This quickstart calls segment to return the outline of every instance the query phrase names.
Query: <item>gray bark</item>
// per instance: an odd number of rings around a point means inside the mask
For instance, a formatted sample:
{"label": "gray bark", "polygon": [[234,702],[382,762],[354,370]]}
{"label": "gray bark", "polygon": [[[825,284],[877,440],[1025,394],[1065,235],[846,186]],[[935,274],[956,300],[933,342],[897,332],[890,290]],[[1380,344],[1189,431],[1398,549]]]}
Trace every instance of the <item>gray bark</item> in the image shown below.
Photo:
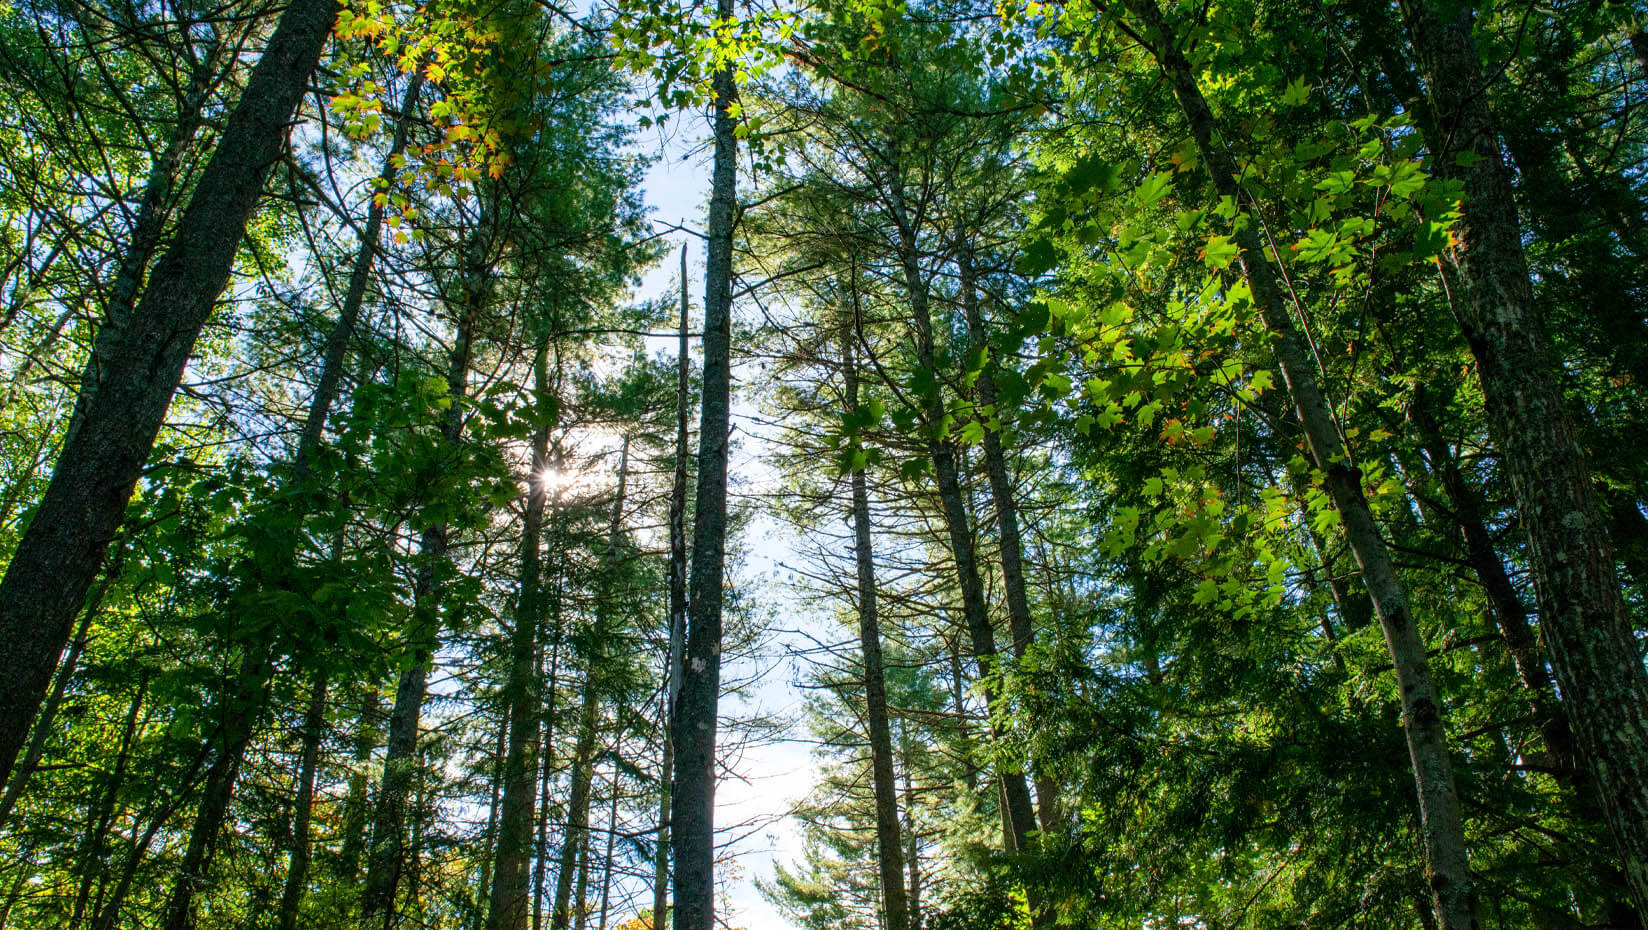
{"label": "gray bark", "polygon": [[[1607,816],[1638,913],[1648,913],[1648,680],[1617,580],[1607,529],[1562,392],[1533,293],[1508,168],[1503,159],[1471,26],[1471,6],[1459,7],[1451,20],[1442,20],[1427,0],[1402,0],[1399,4],[1436,112],[1440,137],[1431,139],[1432,156],[1441,173],[1462,181],[1465,195],[1458,246],[1451,252],[1465,293],[1454,309],[1477,364],[1490,431],[1512,484],[1527,537],[1542,630],[1571,730],[1603,793]],[[1456,154],[1474,154],[1473,165],[1458,164]]]}
{"label": "gray bark", "polygon": [[[671,842],[675,865],[674,930],[715,930],[714,829],[715,751],[720,683],[724,562],[727,525],[727,465],[730,436],[730,324],[732,297],[732,238],[735,219],[736,141],[732,105],[738,100],[733,68],[729,63],[713,74],[714,150],[706,267],[703,377],[694,527],[688,601],[689,618],[681,685],[671,729],[676,758]],[[730,22],[736,14],[733,0],[717,0],[717,16]]]}
{"label": "gray bark", "polygon": [[[539,629],[542,613],[542,523],[548,495],[543,473],[548,466],[549,426],[547,418],[539,423],[532,440],[527,499],[522,521],[519,588],[506,692],[509,705],[508,745],[505,756],[497,854],[487,921],[488,930],[523,930],[527,926],[532,829],[536,818],[536,781],[539,751],[541,684],[537,663]],[[548,397],[548,341],[539,345],[534,362],[534,380],[539,404]]]}
{"label": "gray bark", "polygon": [[[875,570],[866,476],[862,468],[853,468],[850,476],[857,584],[859,633],[876,815],[877,860],[882,892],[882,921],[884,930],[908,930],[908,905],[905,892],[897,791],[894,773],[877,607]],[[853,283],[855,311],[843,337],[843,373],[845,381],[845,410],[850,416],[859,408],[859,384],[853,345],[857,323],[856,279]]]}

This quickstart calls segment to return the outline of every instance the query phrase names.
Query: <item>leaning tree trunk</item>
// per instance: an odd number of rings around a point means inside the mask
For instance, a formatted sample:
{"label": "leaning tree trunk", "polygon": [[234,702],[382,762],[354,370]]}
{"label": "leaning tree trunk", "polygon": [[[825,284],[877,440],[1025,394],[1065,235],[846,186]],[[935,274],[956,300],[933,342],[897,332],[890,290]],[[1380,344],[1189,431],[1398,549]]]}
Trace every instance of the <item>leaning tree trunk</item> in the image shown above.
{"label": "leaning tree trunk", "polygon": [[[869,736],[876,823],[877,858],[882,894],[882,925],[885,930],[908,930],[908,906],[905,892],[898,803],[877,610],[875,571],[866,475],[855,459],[850,476],[857,584],[859,632]],[[853,284],[855,308],[854,318],[845,329],[842,343],[846,414],[851,418],[859,408],[859,383],[853,344],[858,323],[856,279]],[[855,440],[849,451],[855,456],[860,448]]]}
{"label": "leaning tree trunk", "polygon": [[681,302],[677,354],[676,427],[673,474],[668,513],[670,550],[669,601],[669,625],[665,661],[665,685],[660,723],[662,732],[659,783],[659,812],[655,850],[652,925],[653,930],[665,930],[668,907],[670,831],[674,761],[672,723],[680,687],[682,658],[687,620],[687,580],[688,565],[685,527],[690,371],[688,333],[690,310],[687,267],[687,247],[683,243],[681,255]]}
{"label": "leaning tree trunk", "polygon": [[[511,649],[511,663],[505,688],[510,710],[496,861],[487,921],[489,930],[526,930],[528,913],[532,828],[536,818],[536,789],[541,681],[537,668],[538,634],[542,613],[542,539],[543,517],[548,496],[544,473],[548,466],[549,421],[542,410],[532,441],[526,505],[522,520],[519,590]],[[548,340],[539,345],[533,365],[537,404],[548,401]]]}
{"label": "leaning tree trunk", "polygon": [[[1639,913],[1648,913],[1648,680],[1616,576],[1606,523],[1596,501],[1583,452],[1568,414],[1532,288],[1508,166],[1504,162],[1471,27],[1471,6],[1462,5],[1452,20],[1441,21],[1428,0],[1400,0],[1403,19],[1427,82],[1442,137],[1431,140],[1432,156],[1441,173],[1464,183],[1463,213],[1451,257],[1465,286],[1455,311],[1477,364],[1489,429],[1515,493],[1527,538],[1541,625],[1566,714],[1581,753],[1602,790],[1608,820]],[[1474,155],[1469,165],[1460,163],[1458,154]]]}
{"label": "leaning tree trunk", "polygon": [[269,169],[282,151],[295,112],[338,12],[338,0],[294,0],[286,9],[237,104],[180,220],[176,238],[152,270],[144,293],[128,316],[108,320],[97,337],[98,380],[59,456],[56,471],[0,585],[0,716],[0,781],[8,777],[71,629],[146,462],[193,347],[231,272],[234,258]]}
{"label": "leaning tree trunk", "polygon": [[[1417,787],[1429,885],[1442,930],[1465,930],[1476,927],[1474,884],[1468,866],[1463,823],[1449,756],[1441,702],[1432,679],[1424,643],[1408,605],[1407,596],[1326,401],[1323,396],[1257,231],[1250,226],[1236,229],[1237,258],[1263,322],[1271,334],[1273,353],[1306,436],[1307,446],[1317,468],[1324,472],[1326,489],[1340,517],[1386,639],[1400,689],[1403,724]],[[1234,158],[1217,142],[1223,135],[1199,88],[1194,71],[1165,24],[1156,0],[1126,0],[1125,5],[1142,24],[1145,42],[1171,84],[1202,161],[1211,174],[1217,193],[1239,204],[1246,199]]]}
{"label": "leaning tree trunk", "polygon": [[[727,466],[730,437],[730,326],[732,295],[732,237],[735,218],[736,140],[732,108],[738,99],[732,63],[719,67],[711,80],[714,94],[714,153],[706,267],[703,380],[694,527],[689,592],[689,620],[680,691],[670,733],[676,754],[671,845],[675,867],[674,930],[712,930],[716,926],[714,903],[714,770],[720,678],[724,566],[727,525]],[[735,14],[734,0],[717,0],[717,17],[730,22]]]}

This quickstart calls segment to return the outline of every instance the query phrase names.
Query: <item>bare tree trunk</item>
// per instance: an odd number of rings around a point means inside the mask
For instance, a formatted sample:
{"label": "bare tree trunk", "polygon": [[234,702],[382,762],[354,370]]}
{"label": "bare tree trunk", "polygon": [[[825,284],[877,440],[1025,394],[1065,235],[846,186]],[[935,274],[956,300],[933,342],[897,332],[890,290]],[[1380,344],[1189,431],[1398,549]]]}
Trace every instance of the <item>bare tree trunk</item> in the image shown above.
{"label": "bare tree trunk", "polygon": [[[1015,660],[1021,659],[1034,639],[1034,627],[1028,601],[1023,565],[1022,548],[1014,486],[1010,476],[999,430],[986,428],[983,440],[987,475],[996,512],[1003,587],[1005,592]],[[958,230],[958,259],[962,304],[971,347],[978,351],[988,349],[988,338],[978,300],[972,243],[963,230]],[[1052,834],[1059,825],[1057,784],[1040,766],[1033,764],[1037,822],[1044,833]],[[980,405],[1002,417],[992,373],[994,361],[986,353],[984,366],[976,383]]]}
{"label": "bare tree trunk", "polygon": [[155,266],[143,294],[130,315],[110,319],[99,333],[95,353],[100,368],[96,385],[63,446],[53,478],[0,583],[0,754],[0,779],[8,778],[71,630],[149,454],[195,342],[227,282],[244,230],[261,194],[267,171],[281,153],[295,109],[317,64],[338,9],[337,0],[294,0],[285,10],[240,99],[178,225],[178,236]]}
{"label": "bare tree trunk", "polygon": [[[1587,465],[1564,401],[1529,277],[1515,201],[1472,32],[1472,6],[1459,7],[1451,20],[1441,21],[1428,0],[1399,0],[1404,22],[1424,74],[1443,137],[1431,139],[1432,157],[1440,172],[1463,182],[1465,197],[1458,244],[1452,253],[1465,293],[1454,309],[1477,364],[1489,429],[1515,492],[1527,536],[1542,629],[1573,734],[1601,788],[1607,814],[1638,913],[1648,913],[1648,680],[1617,579],[1605,521],[1594,495]],[[1469,165],[1459,163],[1457,153],[1475,156]]]}
{"label": "bare tree trunk", "polygon": [[[671,840],[675,865],[674,930],[715,930],[714,833],[715,752],[720,684],[724,563],[727,526],[727,466],[730,437],[730,326],[732,295],[732,242],[736,202],[736,138],[732,108],[738,99],[732,63],[720,66],[711,79],[714,96],[714,151],[706,268],[703,381],[694,528],[689,591],[689,621],[681,685],[671,729],[676,758]],[[736,12],[733,0],[716,0],[717,17],[732,22]]]}
{"label": "bare tree trunk", "polygon": [[[935,436],[929,446],[963,603],[963,615],[981,678],[988,678],[996,662],[997,649],[977,563],[973,535],[958,471],[955,446],[948,436]],[[929,306],[928,285],[920,269],[916,225],[906,206],[903,179],[895,162],[889,182],[890,205],[898,230],[898,251],[915,331],[918,365],[927,371],[937,373],[933,328]],[[1009,848],[1016,851],[1030,850],[1030,834],[1037,829],[1029,790],[1023,772],[1008,766],[997,766],[1003,796]],[[922,399],[928,430],[938,430],[946,412],[938,379]],[[992,734],[1002,736],[993,717],[1002,697],[996,688],[987,688],[984,695],[992,713]],[[1039,926],[1047,917],[1036,903],[1031,908]]]}
{"label": "bare tree trunk", "polygon": [[[877,858],[882,894],[882,924],[885,930],[908,930],[908,906],[905,893],[899,816],[876,599],[876,584],[867,483],[864,471],[855,461],[850,476],[858,603],[859,632],[876,817]],[[845,383],[845,412],[850,417],[859,410],[859,383],[854,350],[858,319],[856,267],[853,280],[854,313],[844,329],[842,367]],[[848,454],[858,453],[860,444],[854,439]]]}
{"label": "bare tree trunk", "polygon": [[[509,704],[508,746],[504,766],[504,784],[495,870],[487,921],[488,930],[525,930],[528,914],[529,869],[533,825],[537,817],[535,784],[538,770],[541,687],[536,658],[542,609],[542,522],[548,495],[544,473],[548,466],[549,422],[543,411],[532,441],[527,500],[522,525],[519,589],[506,693]],[[534,362],[534,378],[539,404],[548,400],[548,341],[539,345]]]}
{"label": "bare tree trunk", "polygon": [[[1237,257],[1260,314],[1272,337],[1272,350],[1301,423],[1314,464],[1326,474],[1325,486],[1342,523],[1385,636],[1401,693],[1402,717],[1418,794],[1428,879],[1443,930],[1466,930],[1477,927],[1474,885],[1468,866],[1463,823],[1449,756],[1441,702],[1431,676],[1425,647],[1409,607],[1405,591],[1361,488],[1361,481],[1319,387],[1256,229],[1247,225],[1236,230]],[[1239,173],[1233,157],[1219,143],[1219,127],[1199,88],[1195,73],[1166,25],[1155,0],[1126,0],[1125,5],[1143,26],[1144,40],[1171,84],[1203,163],[1211,173],[1217,193],[1241,205],[1247,198],[1237,180]]]}
{"label": "bare tree trunk", "polygon": [[681,303],[677,353],[676,430],[674,468],[668,514],[670,546],[669,623],[665,673],[665,691],[661,716],[662,744],[659,784],[659,810],[655,855],[652,930],[665,930],[669,885],[670,865],[672,783],[674,768],[673,720],[680,687],[687,618],[687,591],[688,563],[685,528],[690,372],[688,337],[690,311],[686,244],[682,245],[681,257]]}

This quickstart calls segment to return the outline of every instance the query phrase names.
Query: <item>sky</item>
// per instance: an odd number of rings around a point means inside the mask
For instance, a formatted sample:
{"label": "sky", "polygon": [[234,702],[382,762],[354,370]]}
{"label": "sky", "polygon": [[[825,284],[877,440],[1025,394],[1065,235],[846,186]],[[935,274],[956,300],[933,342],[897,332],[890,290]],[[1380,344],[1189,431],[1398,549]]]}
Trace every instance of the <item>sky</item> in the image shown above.
{"label": "sky", "polygon": [[[813,786],[814,766],[809,745],[794,738],[749,745],[734,759],[722,759],[733,771],[716,788],[716,824],[733,838],[737,864],[729,892],[731,911],[721,916],[728,926],[753,930],[796,930],[756,889],[755,878],[771,878],[775,863],[796,860],[801,857],[801,837],[787,811]],[[640,132],[636,149],[654,160],[643,181],[655,231],[675,244],[675,252],[645,275],[634,297],[644,300],[679,294],[679,247],[684,241],[689,246],[689,288],[696,325],[702,311],[704,239],[675,229],[681,227],[702,234],[708,197],[710,151],[703,143],[708,127],[701,114],[677,114],[661,130],[655,125]],[[733,578],[759,606],[793,629],[816,624],[781,580],[781,564],[796,560],[796,538],[783,523],[761,514],[746,529],[740,541],[747,557]],[[780,637],[767,642],[758,657],[727,669],[723,679],[745,678],[758,670],[752,663],[780,665],[762,678],[747,700],[723,707],[723,716],[759,712],[793,721],[799,717],[800,691],[793,686],[797,670],[786,654],[787,641]],[[766,450],[761,427],[747,398],[737,398],[738,384],[751,373],[734,362],[734,440],[728,469],[748,494],[777,479],[763,459]],[[658,338],[649,350],[673,354],[675,340]],[[690,350],[700,351],[695,339]]]}

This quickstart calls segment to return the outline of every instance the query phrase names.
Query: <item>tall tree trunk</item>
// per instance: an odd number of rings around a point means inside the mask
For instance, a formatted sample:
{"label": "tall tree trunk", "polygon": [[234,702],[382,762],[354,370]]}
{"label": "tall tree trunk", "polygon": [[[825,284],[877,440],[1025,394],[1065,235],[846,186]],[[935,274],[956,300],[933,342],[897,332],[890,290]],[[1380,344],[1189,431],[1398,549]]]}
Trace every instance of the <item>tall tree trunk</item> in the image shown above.
{"label": "tall tree trunk", "polygon": [[[885,930],[908,930],[908,907],[905,893],[899,815],[877,608],[875,571],[866,476],[855,460],[860,444],[855,440],[848,450],[855,458],[850,476],[858,602],[859,632],[875,805],[877,857],[882,893],[882,925]],[[845,411],[850,418],[859,410],[859,383],[854,350],[858,320],[856,271],[855,267],[853,317],[844,329],[842,342],[845,389]]]}
{"label": "tall tree trunk", "polygon": [[[1465,930],[1477,927],[1474,886],[1468,865],[1463,823],[1448,751],[1442,705],[1431,676],[1425,646],[1410,610],[1405,591],[1361,487],[1361,482],[1318,384],[1257,231],[1248,225],[1234,231],[1239,263],[1265,325],[1272,335],[1272,350],[1305,434],[1312,460],[1326,474],[1325,487],[1340,518],[1387,641],[1401,695],[1402,718],[1417,788],[1428,879],[1443,930]],[[1155,0],[1124,0],[1143,28],[1144,40],[1170,82],[1200,156],[1210,173],[1217,193],[1240,205],[1246,199],[1233,156],[1216,141],[1221,137],[1217,122],[1200,91],[1194,71],[1165,24]]]}
{"label": "tall tree trunk", "polygon": [[[732,63],[720,66],[712,77],[714,100],[714,152],[707,249],[703,377],[694,527],[688,604],[689,620],[681,685],[671,729],[676,758],[671,842],[675,867],[674,930],[713,930],[714,926],[714,831],[715,753],[720,685],[724,563],[727,526],[727,466],[730,437],[730,326],[732,295],[732,238],[735,219],[736,141],[732,108],[738,99]],[[716,0],[717,17],[730,23],[736,14],[734,0]]]}
{"label": "tall tree trunk", "polygon": [[[379,243],[386,208],[375,196],[369,199],[366,221],[361,230],[348,283],[337,319],[329,333],[323,352],[321,370],[310,401],[294,465],[294,472],[301,479],[307,476],[313,454],[320,447],[329,415],[338,395],[348,350],[360,315]],[[409,77],[391,143],[378,177],[386,185],[392,183],[405,150],[424,81],[423,71],[415,70]]]}
{"label": "tall tree trunk", "polygon": [[688,348],[690,305],[688,285],[687,247],[684,243],[681,250],[680,313],[677,353],[676,428],[673,474],[668,514],[670,548],[669,603],[669,626],[665,662],[665,687],[661,717],[662,740],[659,785],[659,811],[655,855],[652,930],[665,930],[668,900],[671,809],[674,766],[673,720],[680,687],[687,618],[688,561],[685,522],[687,483],[688,429],[690,381],[690,358]]}
{"label": "tall tree trunk", "polygon": [[216,733],[211,741],[216,753],[208,769],[202,796],[162,919],[163,930],[190,930],[194,925],[195,896],[207,885],[216,845],[226,822],[244,758],[269,699],[270,649],[266,642],[255,642],[247,647],[236,674],[225,682]]}
{"label": "tall tree trunk", "polygon": [[[1431,141],[1432,157],[1442,174],[1462,181],[1465,195],[1458,245],[1451,254],[1465,288],[1455,311],[1477,364],[1490,431],[1514,490],[1527,536],[1542,629],[1572,731],[1602,790],[1610,827],[1639,913],[1648,913],[1648,682],[1617,580],[1605,522],[1593,492],[1589,471],[1565,406],[1530,280],[1514,198],[1471,29],[1472,5],[1459,6],[1451,19],[1441,21],[1428,0],[1401,0],[1399,7],[1425,77],[1442,136]],[[1457,153],[1476,156],[1469,166],[1458,163]]]}
{"label": "tall tree trunk", "polygon": [[923,878],[920,862],[920,838],[915,820],[915,793],[911,771],[910,744],[907,727],[900,721],[900,743],[903,762],[904,830],[907,844],[905,854],[908,873],[908,930],[921,930]]}
{"label": "tall tree trunk", "polygon": [[338,11],[338,0],[294,0],[285,10],[240,99],[178,225],[178,235],[154,267],[142,296],[128,316],[109,319],[97,337],[98,382],[62,449],[51,482],[0,583],[0,714],[0,779],[8,778],[59,657],[145,464],[198,335],[227,282],[244,230],[261,194],[268,169],[281,154],[293,114],[313,72]]}
{"label": "tall tree trunk", "polygon": [[[439,522],[423,530],[420,545],[421,564],[414,584],[414,606],[403,643],[410,665],[401,673],[390,718],[384,767],[376,801],[368,869],[362,892],[363,913],[369,917],[381,914],[386,928],[397,924],[395,899],[406,864],[406,809],[417,771],[417,748],[422,708],[442,622],[437,582],[448,559],[449,526]],[[490,244],[484,215],[470,238],[454,343],[450,352],[447,381],[452,401],[442,430],[446,447],[454,450],[461,442],[474,327],[491,291],[487,276]]]}
{"label": "tall tree trunk", "polygon": [[[1006,598],[1014,659],[1022,659],[1034,637],[1034,628],[1029,605],[1023,568],[1022,549],[1014,485],[1010,477],[999,430],[986,428],[983,440],[987,475],[996,512],[1003,587]],[[987,352],[988,338],[979,304],[972,242],[963,230],[958,230],[957,253],[962,303],[971,348],[987,353],[976,384],[980,405],[1002,418],[992,371],[995,365]],[[1044,833],[1052,834],[1059,824],[1057,785],[1039,764],[1033,766],[1038,824]]]}
{"label": "tall tree trunk", "polygon": [[[941,385],[937,375],[936,356],[927,282],[920,269],[916,223],[906,206],[903,180],[895,160],[889,183],[890,204],[897,228],[898,252],[915,331],[918,365],[935,376],[933,384],[922,399],[925,427],[930,433],[929,446],[963,603],[963,616],[981,678],[988,679],[996,661],[997,649],[978,568],[972,531],[958,469],[955,447],[948,435],[939,435],[945,414]],[[1029,790],[1023,773],[1012,766],[998,765],[999,782],[1003,793],[1008,845],[1017,852],[1030,850],[1030,834],[1037,829]],[[994,715],[1002,700],[998,688],[985,688],[985,700],[991,712],[993,736],[1003,737]],[[1037,905],[1031,905],[1039,925],[1047,917]]]}
{"label": "tall tree trunk", "polygon": [[607,930],[613,872],[615,839],[618,828],[618,811],[620,798],[618,759],[623,748],[621,739],[618,745],[614,747],[614,763],[607,819],[607,826],[602,863],[602,877],[599,912],[597,930]]}
{"label": "tall tree trunk", "polygon": [[276,924],[278,930],[295,930],[311,861],[310,833],[313,811],[316,779],[319,766],[330,677],[326,670],[315,671],[302,728],[302,750],[290,837],[289,864],[278,909]]}
{"label": "tall tree trunk", "polygon": [[[541,683],[537,662],[539,629],[542,612],[542,524],[548,495],[545,472],[547,468],[550,424],[544,410],[539,410],[540,421],[532,440],[527,499],[522,521],[519,588],[506,694],[509,705],[509,730],[496,859],[487,922],[488,930],[526,930],[528,914],[529,869],[533,825],[536,819],[536,784],[539,750]],[[538,405],[548,401],[548,340],[539,345],[534,362],[534,379]]]}
{"label": "tall tree trunk", "polygon": [[[575,745],[566,830],[561,851],[552,919],[552,930],[569,930],[574,915],[571,910],[575,872],[578,868],[579,856],[587,853],[595,752],[597,747],[600,695],[604,687],[605,640],[610,609],[602,598],[596,605],[581,705],[578,736]],[[610,521],[606,563],[611,567],[620,557],[629,463],[630,440],[626,435],[622,444],[616,492]],[[582,914],[584,892],[580,890],[577,903]]]}

